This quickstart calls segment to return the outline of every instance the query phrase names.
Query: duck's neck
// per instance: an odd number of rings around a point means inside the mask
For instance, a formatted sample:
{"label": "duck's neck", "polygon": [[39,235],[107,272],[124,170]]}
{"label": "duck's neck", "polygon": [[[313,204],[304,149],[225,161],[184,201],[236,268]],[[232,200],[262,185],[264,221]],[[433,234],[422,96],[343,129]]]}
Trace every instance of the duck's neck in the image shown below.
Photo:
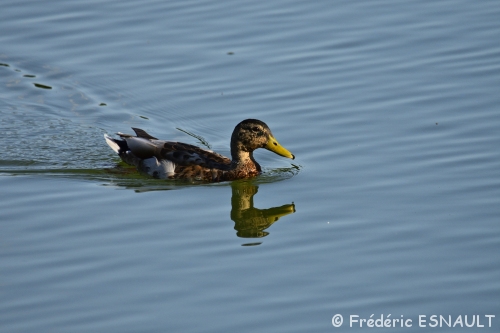
{"label": "duck's neck", "polygon": [[253,152],[244,151],[236,147],[232,147],[231,151],[232,161],[231,166],[235,169],[244,169],[257,170],[260,174],[261,169],[260,165],[256,162],[253,156]]}

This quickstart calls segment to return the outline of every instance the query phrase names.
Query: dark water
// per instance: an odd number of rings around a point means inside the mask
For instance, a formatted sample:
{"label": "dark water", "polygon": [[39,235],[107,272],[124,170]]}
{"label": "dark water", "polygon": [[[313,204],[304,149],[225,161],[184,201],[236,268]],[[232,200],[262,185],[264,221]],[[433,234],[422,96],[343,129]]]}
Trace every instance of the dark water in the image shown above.
{"label": "dark water", "polygon": [[[367,331],[366,325],[349,327],[349,315],[412,319],[412,328],[378,328],[377,331],[428,330],[430,315],[480,317],[483,331],[497,331],[500,326],[500,224],[500,91],[500,3],[496,1],[319,1],[315,2],[103,1],[3,1],[0,13],[0,332],[284,332]],[[200,144],[194,133],[220,153],[229,154],[229,137],[236,123],[246,118],[258,118],[268,123],[278,140],[298,157],[292,162],[263,150],[255,155],[267,173],[251,181],[206,185],[192,185],[148,179],[130,170],[115,169],[118,159],[102,140],[103,133],[130,132],[130,127],[141,127],[159,138]],[[334,314],[344,315],[341,329],[331,326]],[[427,328],[419,327],[419,315],[427,315]],[[443,325],[438,332],[467,330]],[[495,315],[489,328],[487,315]]]}

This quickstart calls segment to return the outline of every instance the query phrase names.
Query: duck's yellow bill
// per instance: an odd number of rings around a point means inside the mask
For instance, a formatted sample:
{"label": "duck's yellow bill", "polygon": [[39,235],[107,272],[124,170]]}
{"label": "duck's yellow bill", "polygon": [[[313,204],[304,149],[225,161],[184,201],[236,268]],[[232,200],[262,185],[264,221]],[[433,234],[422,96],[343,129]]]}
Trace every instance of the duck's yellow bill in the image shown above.
{"label": "duck's yellow bill", "polygon": [[294,155],[285,148],[279,144],[279,142],[272,136],[270,136],[265,148],[279,155],[289,158],[294,159],[295,157]]}
{"label": "duck's yellow bill", "polygon": [[292,203],[293,204],[289,204],[278,207],[274,207],[266,209],[260,210],[263,215],[267,220],[269,224],[272,224],[277,221],[282,217],[296,212],[295,207],[296,206]]}

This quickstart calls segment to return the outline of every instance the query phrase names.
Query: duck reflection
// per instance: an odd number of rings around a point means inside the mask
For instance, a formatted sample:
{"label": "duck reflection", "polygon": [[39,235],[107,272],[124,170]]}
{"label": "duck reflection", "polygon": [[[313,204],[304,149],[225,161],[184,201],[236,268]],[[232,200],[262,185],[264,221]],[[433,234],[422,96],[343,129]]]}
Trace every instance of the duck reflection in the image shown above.
{"label": "duck reflection", "polygon": [[231,184],[232,190],[231,206],[232,206],[230,215],[235,224],[234,228],[237,232],[237,237],[248,238],[259,238],[267,236],[269,233],[264,231],[281,218],[281,217],[295,212],[295,204],[290,204],[264,209],[255,208],[253,198],[258,191],[258,186],[242,181],[235,181]]}
{"label": "duck reflection", "polygon": [[[245,238],[259,238],[266,237],[269,233],[265,230],[282,217],[296,212],[294,203],[271,208],[261,209],[254,207],[254,196],[257,194],[259,186],[253,184],[248,180],[238,180],[230,183],[232,191],[230,219],[235,223],[234,228],[238,237]],[[115,169],[107,169],[103,171],[104,176],[97,174],[85,175],[87,179],[103,180],[105,186],[114,186],[133,190],[138,193],[157,191],[175,190],[186,186],[186,182],[173,181],[169,182],[160,182],[155,179],[150,179],[138,178],[134,169],[116,167]],[[258,245],[261,243],[250,243],[242,244],[247,246],[254,245]],[[134,173],[130,178],[125,177],[129,174],[129,169]],[[70,172],[69,175],[75,178],[75,174]],[[110,179],[110,175],[115,177]]]}

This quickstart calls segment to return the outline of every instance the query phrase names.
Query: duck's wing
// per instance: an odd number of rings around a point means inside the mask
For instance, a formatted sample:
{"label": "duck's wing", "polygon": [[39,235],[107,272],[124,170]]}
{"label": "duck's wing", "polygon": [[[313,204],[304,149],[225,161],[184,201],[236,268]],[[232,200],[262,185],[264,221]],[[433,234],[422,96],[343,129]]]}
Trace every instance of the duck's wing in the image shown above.
{"label": "duck's wing", "polygon": [[185,143],[160,140],[150,135],[144,130],[137,128],[132,128],[137,136],[121,133],[116,134],[126,141],[126,148],[132,152],[132,154],[142,159],[147,159],[155,156],[159,161],[166,160],[173,162],[176,166],[198,166],[211,169],[227,170],[231,163],[231,159],[212,151],[203,149],[193,145]]}
{"label": "duck's wing", "polygon": [[214,169],[227,170],[231,163],[231,159],[212,151],[203,149],[199,147],[185,143],[165,141],[155,141],[159,145],[156,147],[160,148],[158,156],[161,159],[166,159],[171,161],[180,166],[190,166],[197,165],[205,168]]}

